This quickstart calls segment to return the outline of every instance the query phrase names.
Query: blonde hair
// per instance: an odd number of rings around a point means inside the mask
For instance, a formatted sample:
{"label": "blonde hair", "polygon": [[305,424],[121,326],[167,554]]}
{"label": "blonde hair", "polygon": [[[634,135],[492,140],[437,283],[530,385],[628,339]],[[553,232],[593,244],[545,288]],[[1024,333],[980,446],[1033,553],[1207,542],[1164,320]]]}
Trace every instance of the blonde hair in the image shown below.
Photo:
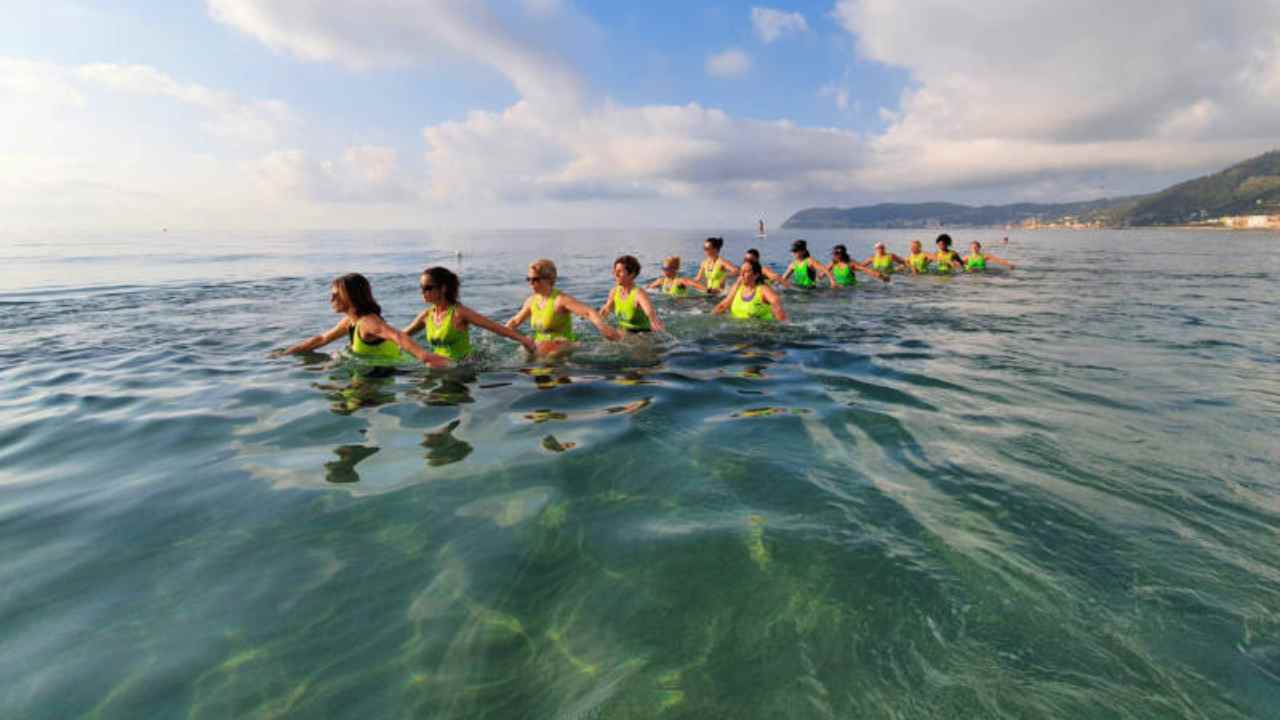
{"label": "blonde hair", "polygon": [[668,256],[663,261],[662,265],[664,269],[669,266],[678,272],[681,262],[680,256]]}
{"label": "blonde hair", "polygon": [[552,281],[555,281],[557,277],[557,269],[553,261],[546,259],[538,259],[529,265],[529,269],[538,277]]}

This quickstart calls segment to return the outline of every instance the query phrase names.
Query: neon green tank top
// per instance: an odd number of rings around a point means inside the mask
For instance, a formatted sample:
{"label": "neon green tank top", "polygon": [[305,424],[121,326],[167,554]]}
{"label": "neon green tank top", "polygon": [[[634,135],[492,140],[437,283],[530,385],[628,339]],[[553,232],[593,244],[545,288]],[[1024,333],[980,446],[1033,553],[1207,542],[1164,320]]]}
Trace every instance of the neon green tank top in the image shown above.
{"label": "neon green tank top", "polygon": [[734,295],[730,310],[732,317],[745,320],[753,319],[773,322],[774,318],[770,306],[764,299],[761,287],[757,286],[750,300],[743,300],[742,295],[746,287],[740,285]]}
{"label": "neon green tank top", "polygon": [[619,327],[629,331],[643,332],[651,330],[650,320],[644,310],[638,306],[637,301],[638,288],[633,287],[629,293],[624,294],[621,287],[615,287],[613,293],[614,311]]}
{"label": "neon green tank top", "polygon": [[718,258],[714,260],[707,259],[702,262],[702,267],[708,289],[713,290],[721,290],[727,273],[724,267],[720,263]]}
{"label": "neon green tank top", "polygon": [[917,272],[923,272],[927,271],[930,261],[929,256],[922,252],[920,253],[913,254],[908,257],[908,264]]}
{"label": "neon green tank top", "polygon": [[553,290],[548,297],[535,296],[531,304],[531,312],[530,323],[535,332],[534,341],[543,342],[554,340],[564,340],[573,341],[577,339],[572,328],[572,316],[569,312],[555,313],[555,302],[560,294],[560,290]]}
{"label": "neon green tank top", "polygon": [[803,288],[811,288],[815,286],[815,281],[811,274],[807,258],[805,261],[796,263],[794,266],[793,276],[795,286]]}
{"label": "neon green tank top", "polygon": [[970,272],[977,271],[981,271],[986,269],[986,257],[980,254],[968,256],[965,260],[965,269]]}
{"label": "neon green tank top", "polygon": [[848,264],[838,264],[833,265],[832,270],[832,274],[835,281],[838,286],[852,286],[856,284],[856,276],[852,267]]}
{"label": "neon green tank top", "polygon": [[665,293],[672,297],[684,297],[688,295],[688,287],[680,283],[678,278],[664,278],[662,287]]}
{"label": "neon green tank top", "polygon": [[955,251],[939,251],[936,255],[936,272],[943,274],[951,273],[954,269],[951,263],[956,257]]}
{"label": "neon green tank top", "polygon": [[461,330],[454,325],[454,317],[456,305],[450,307],[441,320],[437,322],[434,309],[427,313],[425,324],[425,334],[427,343],[433,353],[451,360],[462,360],[471,354],[470,334],[469,329]]}
{"label": "neon green tank top", "polygon": [[353,354],[362,358],[381,360],[390,360],[395,361],[400,359],[401,351],[399,347],[395,342],[385,339],[371,343],[364,341],[358,330],[359,320],[349,326],[350,349]]}
{"label": "neon green tank top", "polygon": [[872,268],[884,274],[891,274],[893,271],[893,258],[889,255],[882,256],[873,256],[872,261]]}

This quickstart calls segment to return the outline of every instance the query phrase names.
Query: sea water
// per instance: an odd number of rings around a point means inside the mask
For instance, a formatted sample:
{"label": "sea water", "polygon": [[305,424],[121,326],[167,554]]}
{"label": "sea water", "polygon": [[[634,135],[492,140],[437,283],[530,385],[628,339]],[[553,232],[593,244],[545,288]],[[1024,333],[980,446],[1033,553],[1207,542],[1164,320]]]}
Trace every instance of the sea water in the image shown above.
{"label": "sea water", "polygon": [[[793,234],[603,230],[599,232],[5,235],[0,254],[0,716],[18,718],[941,718],[1265,718],[1280,715],[1280,236],[1180,231],[1048,232],[954,231],[959,250],[975,239],[1019,266],[1012,272],[860,282],[855,290],[782,293],[791,323],[763,329],[712,315],[708,300],[655,300],[669,332],[611,345],[580,323],[585,346],[563,364],[531,363],[514,344],[477,331],[478,361],[457,369],[369,372],[333,346],[310,356],[270,357],[270,352],[333,326],[327,295],[332,277],[357,270],[369,276],[388,322],[405,326],[422,307],[416,274],[437,263],[459,271],[464,303],[503,322],[521,305],[527,262],[544,255],[558,262],[562,289],[597,307],[607,296],[615,256],[635,253],[652,279],[663,256],[679,253],[692,276],[706,235],[726,235],[725,258],[738,263],[749,244],[782,271]],[[807,231],[816,256],[841,242],[862,259],[879,239],[900,255],[917,232]]]}

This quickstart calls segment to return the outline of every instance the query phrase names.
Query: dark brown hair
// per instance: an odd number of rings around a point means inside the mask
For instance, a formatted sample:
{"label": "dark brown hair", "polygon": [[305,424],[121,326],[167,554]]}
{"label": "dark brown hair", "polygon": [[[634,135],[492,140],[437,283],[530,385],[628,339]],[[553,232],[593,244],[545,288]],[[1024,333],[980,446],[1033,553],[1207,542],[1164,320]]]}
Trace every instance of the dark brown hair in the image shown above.
{"label": "dark brown hair", "polygon": [[614,262],[614,267],[621,264],[629,275],[638,276],[642,267],[637,258],[630,255],[624,255],[617,258]]}
{"label": "dark brown hair", "polygon": [[457,275],[449,269],[439,266],[425,268],[422,275],[430,278],[432,282],[438,285],[442,288],[446,302],[450,305],[456,304],[459,296],[460,281]]}
{"label": "dark brown hair", "polygon": [[381,307],[374,299],[369,281],[362,275],[358,273],[349,273],[335,279],[332,284],[333,287],[349,308],[353,309],[357,318],[369,315],[381,316]]}

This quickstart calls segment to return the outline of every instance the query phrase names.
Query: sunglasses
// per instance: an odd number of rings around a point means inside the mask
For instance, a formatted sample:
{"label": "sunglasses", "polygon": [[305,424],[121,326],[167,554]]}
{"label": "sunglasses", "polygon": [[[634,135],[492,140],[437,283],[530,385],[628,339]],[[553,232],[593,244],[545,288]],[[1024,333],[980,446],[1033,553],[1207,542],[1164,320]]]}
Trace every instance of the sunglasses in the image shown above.
{"label": "sunglasses", "polygon": [[532,284],[540,280],[545,279],[540,276],[530,276],[526,278],[527,283]]}
{"label": "sunglasses", "polygon": [[678,271],[678,267],[664,267],[661,269],[665,272],[674,272]]}
{"label": "sunglasses", "polygon": [[424,284],[420,286],[422,292],[424,293],[432,291],[439,286],[435,284]]}

